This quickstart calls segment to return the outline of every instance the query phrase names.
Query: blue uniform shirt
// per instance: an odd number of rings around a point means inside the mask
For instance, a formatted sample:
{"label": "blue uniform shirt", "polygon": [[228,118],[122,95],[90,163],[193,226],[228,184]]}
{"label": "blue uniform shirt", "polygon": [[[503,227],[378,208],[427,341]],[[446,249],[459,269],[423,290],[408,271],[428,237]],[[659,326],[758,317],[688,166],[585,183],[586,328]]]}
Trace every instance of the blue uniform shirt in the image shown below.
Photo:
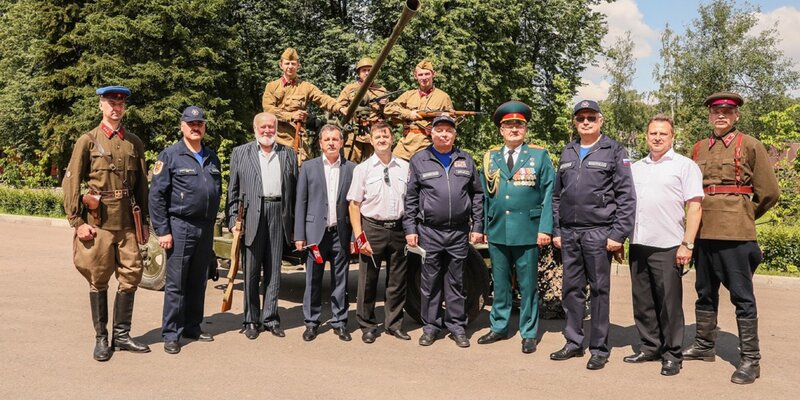
{"label": "blue uniform shirt", "polygon": [[219,208],[221,193],[221,180],[220,162],[214,152],[204,147],[202,151],[204,156],[199,164],[195,155],[186,145],[182,139],[160,153],[153,170],[153,175],[149,195],[151,223],[156,234],[162,236],[171,233],[170,222],[170,217],[176,217],[194,222],[214,222]]}

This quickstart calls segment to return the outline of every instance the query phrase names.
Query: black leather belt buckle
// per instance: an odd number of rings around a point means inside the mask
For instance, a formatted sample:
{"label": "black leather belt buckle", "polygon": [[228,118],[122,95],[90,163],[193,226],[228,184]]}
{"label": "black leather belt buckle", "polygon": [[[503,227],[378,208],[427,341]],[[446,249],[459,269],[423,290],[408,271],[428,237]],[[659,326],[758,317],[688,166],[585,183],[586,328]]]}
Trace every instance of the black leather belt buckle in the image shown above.
{"label": "black leather belt buckle", "polygon": [[326,231],[329,232],[333,232],[337,230],[337,225],[334,225],[326,227]]}
{"label": "black leather belt buckle", "polygon": [[277,202],[281,201],[281,196],[262,196],[262,201],[273,202]]}

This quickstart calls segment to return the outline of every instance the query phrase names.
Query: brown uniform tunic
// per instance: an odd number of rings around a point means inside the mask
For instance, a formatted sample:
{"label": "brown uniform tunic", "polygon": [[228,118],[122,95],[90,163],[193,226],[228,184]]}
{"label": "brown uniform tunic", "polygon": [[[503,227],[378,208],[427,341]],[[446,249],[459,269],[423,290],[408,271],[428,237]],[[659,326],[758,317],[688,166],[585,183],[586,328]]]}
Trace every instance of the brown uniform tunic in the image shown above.
{"label": "brown uniform tunic", "polygon": [[395,100],[386,105],[384,112],[385,117],[404,121],[404,137],[398,141],[393,153],[398,157],[408,160],[417,152],[431,144],[428,134],[425,129],[432,121],[424,120],[410,121],[409,114],[413,111],[454,111],[453,104],[448,94],[437,88],[433,88],[431,92],[424,95],[417,89],[411,90],[404,93]]}
{"label": "brown uniform tunic", "polygon": [[[365,124],[361,129],[357,129],[348,137],[343,150],[346,158],[357,163],[371,156],[375,152],[370,143],[369,128],[372,123],[384,120],[381,105],[376,102],[370,103],[370,111],[365,121],[358,121],[359,111],[357,111],[354,119],[357,125]],[[361,82],[356,81],[345,86],[337,99],[341,106],[348,107],[361,86]],[[368,90],[364,98],[366,100],[380,96],[388,93],[384,87],[373,83]]]}
{"label": "brown uniform tunic", "polygon": [[[704,139],[698,142],[693,157],[703,173],[703,185],[707,193],[702,202],[703,213],[698,238],[703,239],[743,241],[756,241],[755,220],[762,216],[765,212],[777,203],[779,196],[779,186],[765,148],[760,141],[737,130],[735,130],[721,139]],[[712,185],[738,185],[743,186],[752,186],[753,190],[752,198],[746,194],[721,193],[715,194],[707,192],[714,191]],[[739,177],[737,183],[737,161],[735,156],[737,144],[737,135],[742,135],[738,165]]]}
{"label": "brown uniform tunic", "polygon": [[[80,137],[76,143],[62,183],[65,210],[70,226],[75,228],[86,223],[96,228],[96,238],[82,242],[75,234],[73,241],[73,257],[75,266],[88,281],[92,291],[106,290],[112,273],[116,273],[120,292],[134,292],[142,278],[142,262],[135,235],[131,207],[131,198],[124,196],[103,196],[99,210],[101,221],[96,221],[87,211],[81,202],[81,183],[86,182],[88,188],[103,192],[120,191],[127,189],[116,171],[123,171],[136,203],[141,207],[143,215],[148,215],[147,201],[148,193],[144,147],[142,141],[132,133],[125,131],[122,136],[114,134],[110,139],[99,126]],[[103,153],[97,148],[96,143],[102,147]]]}
{"label": "brown uniform tunic", "polygon": [[[309,102],[315,103],[322,109],[332,113],[338,112],[341,106],[337,100],[325,94],[313,84],[298,78],[291,82],[286,82],[282,77],[267,84],[262,99],[263,111],[275,114],[278,120],[277,135],[276,141],[281,144],[290,148],[293,147],[295,131],[294,121],[292,121],[292,114],[299,110],[306,110]],[[304,137],[298,150],[298,159],[302,161],[308,158],[310,148]],[[305,129],[301,127],[301,132]]]}

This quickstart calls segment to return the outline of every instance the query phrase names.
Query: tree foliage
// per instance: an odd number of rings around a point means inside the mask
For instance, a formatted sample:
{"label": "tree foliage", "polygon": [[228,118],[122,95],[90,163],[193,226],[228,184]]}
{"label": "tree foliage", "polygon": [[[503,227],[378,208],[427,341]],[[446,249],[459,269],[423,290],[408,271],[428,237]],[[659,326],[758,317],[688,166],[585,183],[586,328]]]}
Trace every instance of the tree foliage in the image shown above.
{"label": "tree foliage", "polygon": [[758,9],[746,4],[742,7],[734,0],[716,0],[699,5],[698,14],[681,37],[668,27],[662,35],[661,62],[653,73],[661,86],[656,93],[661,110],[673,115],[678,126],[684,128],[686,142],[692,143],[698,139],[707,136],[710,130],[703,104],[704,98],[717,91],[735,91],[746,97],[746,103],[742,108],[742,120],[736,125],[742,130],[757,137],[762,137],[766,128],[759,118],[771,111],[785,108],[790,101],[785,94],[800,86],[800,74],[785,55],[776,46],[779,38],[775,29],[768,29],[758,33],[754,31]]}
{"label": "tree foliage", "polygon": [[[252,116],[261,109],[261,96],[266,83],[280,76],[277,59],[285,47],[296,47],[301,56],[301,75],[334,97],[354,77],[353,64],[362,55],[376,56],[398,19],[403,0],[276,0],[267,2],[256,0],[85,0],[3,0],[0,5],[0,158],[10,155],[45,173],[51,164],[63,169],[76,138],[99,122],[95,87],[113,84],[127,85],[133,90],[124,124],[144,140],[150,161],[162,149],[178,138],[178,116],[183,107],[194,104],[206,109],[209,122],[208,142],[222,154],[250,137]],[[485,111],[486,115],[463,123],[459,144],[475,155],[501,140],[489,118],[496,107],[508,99],[519,99],[533,106],[532,136],[545,144],[564,142],[569,134],[559,127],[583,71],[601,50],[600,41],[606,31],[604,16],[589,7],[607,0],[426,0],[401,37],[379,75],[379,81],[391,90],[416,87],[411,71],[420,58],[431,58],[437,69],[436,85],[449,93],[458,109]]]}

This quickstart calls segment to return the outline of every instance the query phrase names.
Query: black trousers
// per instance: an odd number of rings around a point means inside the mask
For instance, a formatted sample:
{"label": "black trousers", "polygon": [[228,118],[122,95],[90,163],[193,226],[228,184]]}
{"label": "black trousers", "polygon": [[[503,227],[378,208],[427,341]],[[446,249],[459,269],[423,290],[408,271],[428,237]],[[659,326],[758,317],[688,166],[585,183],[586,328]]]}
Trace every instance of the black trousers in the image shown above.
{"label": "black trousers", "polygon": [[380,266],[382,262],[386,261],[385,299],[384,308],[385,318],[384,329],[398,330],[402,328],[403,318],[403,309],[406,299],[408,274],[406,257],[403,252],[406,242],[402,226],[398,223],[396,229],[388,229],[374,224],[362,218],[362,227],[373,251],[373,257],[361,255],[359,262],[359,274],[357,294],[357,319],[360,327],[364,330],[374,330],[377,325],[375,314],[375,306]]}
{"label": "black trousers", "polygon": [[697,274],[695,287],[698,295],[698,299],[695,306],[697,310],[717,312],[719,304],[719,288],[722,283],[730,293],[730,299],[736,310],[736,317],[742,319],[757,319],[757,308],[753,289],[752,276],[762,259],[763,255],[756,241],[732,241],[700,239],[696,241],[695,253]]}
{"label": "black trousers", "polygon": [[584,338],[583,321],[586,298],[583,291],[588,281],[590,288],[591,335],[589,345],[592,355],[609,356],[610,350],[608,343],[609,320],[610,270],[612,254],[606,250],[608,237],[611,227],[600,227],[591,229],[579,230],[561,228],[563,271],[562,303],[566,316],[566,323],[564,334],[569,349],[582,348]]}
{"label": "black trousers", "polygon": [[647,354],[661,354],[665,360],[682,361],[681,351],[684,333],[684,317],[682,305],[682,294],[681,269],[677,267],[676,258],[678,247],[662,248],[630,244],[630,256],[633,309],[635,323],[641,340],[641,351]]}
{"label": "black trousers", "polygon": [[[261,213],[262,217],[258,227],[246,227],[246,229],[258,229],[252,245],[244,247],[244,272],[245,276],[244,289],[244,323],[253,323],[271,327],[280,323],[277,306],[281,274],[281,261],[284,245],[284,235],[281,214],[281,202],[263,201]],[[262,303],[259,296],[264,298]]]}

